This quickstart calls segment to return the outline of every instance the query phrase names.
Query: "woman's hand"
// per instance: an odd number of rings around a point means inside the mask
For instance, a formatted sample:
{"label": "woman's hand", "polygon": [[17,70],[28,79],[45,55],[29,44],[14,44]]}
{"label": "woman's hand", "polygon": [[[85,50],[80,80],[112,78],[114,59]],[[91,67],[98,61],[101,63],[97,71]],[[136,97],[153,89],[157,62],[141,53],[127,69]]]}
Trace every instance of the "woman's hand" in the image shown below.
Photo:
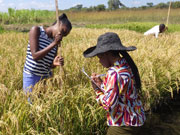
{"label": "woman's hand", "polygon": [[56,66],[63,66],[64,64],[64,58],[61,56],[57,56],[54,58],[53,65]]}
{"label": "woman's hand", "polygon": [[60,34],[56,34],[54,38],[54,41],[53,41],[55,45],[60,45],[60,44],[62,40],[62,35]]}
{"label": "woman's hand", "polygon": [[97,90],[98,88],[99,86],[99,89],[103,81],[102,80],[99,76],[98,78],[96,73],[92,73],[91,77],[96,84],[95,85],[92,81],[92,86],[94,90]]}

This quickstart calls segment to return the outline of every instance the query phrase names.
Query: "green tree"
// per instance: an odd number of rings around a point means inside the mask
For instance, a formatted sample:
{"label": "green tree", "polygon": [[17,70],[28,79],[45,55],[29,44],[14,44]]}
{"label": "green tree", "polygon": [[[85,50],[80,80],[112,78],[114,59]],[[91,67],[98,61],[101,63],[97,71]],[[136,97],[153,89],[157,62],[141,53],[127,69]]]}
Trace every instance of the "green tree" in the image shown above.
{"label": "green tree", "polygon": [[163,8],[167,8],[169,5],[165,3],[160,3],[158,4],[154,7],[162,9]]}
{"label": "green tree", "polygon": [[115,10],[120,8],[121,7],[125,7],[124,3],[123,5],[119,0],[109,0],[108,3],[108,8],[111,10]]}
{"label": "green tree", "polygon": [[101,5],[96,5],[98,6],[94,7],[96,11],[104,11],[106,8],[104,4],[99,4]]}
{"label": "green tree", "polygon": [[83,5],[81,4],[77,4],[79,5],[74,6],[75,9],[80,10],[82,9]]}
{"label": "green tree", "polygon": [[78,11],[82,9],[83,7],[83,5],[82,4],[78,4],[75,6],[70,8],[70,10],[73,10]]}
{"label": "green tree", "polygon": [[[172,2],[172,8],[180,8],[180,2],[178,1],[174,2]],[[169,1],[168,4],[169,6]]]}
{"label": "green tree", "polygon": [[151,2],[146,4],[149,6],[147,7],[153,7],[153,3]]}

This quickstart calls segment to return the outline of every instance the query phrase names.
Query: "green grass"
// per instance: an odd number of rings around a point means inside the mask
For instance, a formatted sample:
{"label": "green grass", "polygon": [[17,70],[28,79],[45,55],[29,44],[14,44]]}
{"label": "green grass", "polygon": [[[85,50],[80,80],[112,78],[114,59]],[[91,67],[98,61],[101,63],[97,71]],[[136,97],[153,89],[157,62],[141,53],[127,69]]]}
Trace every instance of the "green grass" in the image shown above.
{"label": "green grass", "polygon": [[138,32],[142,32],[140,33],[144,32],[149,29],[156,25],[159,25],[156,23],[147,23],[129,22],[131,23],[117,24],[92,24],[86,25],[86,28],[95,28],[100,29],[104,28],[113,29],[122,29],[127,30],[125,29],[129,30],[132,30]]}
{"label": "green grass", "polygon": [[3,27],[0,25],[0,33],[3,33],[5,31]]}
{"label": "green grass", "polygon": [[56,13],[51,11],[45,10],[17,10],[10,8],[8,9],[8,13],[0,13],[0,20],[1,24],[24,24],[35,23],[50,22],[51,19],[55,20],[54,13]]}

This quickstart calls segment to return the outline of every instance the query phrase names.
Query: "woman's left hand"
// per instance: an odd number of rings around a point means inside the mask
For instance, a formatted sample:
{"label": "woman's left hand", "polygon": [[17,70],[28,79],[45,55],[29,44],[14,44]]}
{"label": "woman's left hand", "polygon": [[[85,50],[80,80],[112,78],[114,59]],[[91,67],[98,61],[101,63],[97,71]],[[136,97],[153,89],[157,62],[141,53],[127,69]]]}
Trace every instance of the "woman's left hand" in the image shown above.
{"label": "woman's left hand", "polygon": [[57,56],[54,58],[53,65],[56,66],[63,66],[64,64],[64,58],[61,56]]}

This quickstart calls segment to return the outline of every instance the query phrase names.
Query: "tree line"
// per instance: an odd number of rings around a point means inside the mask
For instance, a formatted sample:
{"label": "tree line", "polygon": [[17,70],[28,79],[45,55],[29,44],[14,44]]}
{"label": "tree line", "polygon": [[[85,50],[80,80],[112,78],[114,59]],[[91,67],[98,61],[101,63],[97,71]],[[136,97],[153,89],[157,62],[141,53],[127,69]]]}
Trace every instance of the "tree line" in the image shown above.
{"label": "tree line", "polygon": [[[101,11],[110,10],[125,9],[143,9],[152,8],[159,9],[168,8],[169,6],[169,2],[165,3],[162,2],[158,4],[154,5],[152,2],[146,3],[147,4],[139,7],[128,7],[125,5],[119,0],[108,0],[108,6],[107,8],[104,4],[100,4],[96,6],[90,6],[89,8],[85,7],[84,8],[82,4],[79,4],[75,6],[68,9],[66,10],[77,11]],[[180,8],[180,1],[176,1],[174,2],[171,3],[171,8]]]}

